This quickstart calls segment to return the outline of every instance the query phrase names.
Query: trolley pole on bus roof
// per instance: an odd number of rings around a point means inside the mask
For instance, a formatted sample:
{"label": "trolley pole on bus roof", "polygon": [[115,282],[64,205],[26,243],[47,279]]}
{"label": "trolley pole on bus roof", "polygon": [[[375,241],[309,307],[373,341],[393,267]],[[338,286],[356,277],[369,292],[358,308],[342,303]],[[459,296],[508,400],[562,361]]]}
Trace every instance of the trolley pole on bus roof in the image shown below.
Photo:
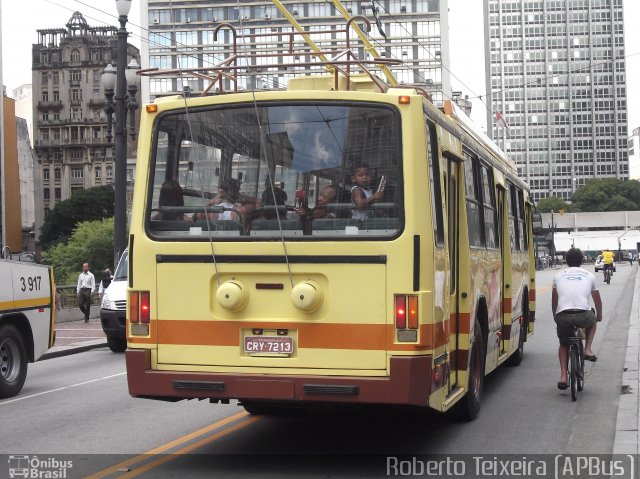
{"label": "trolley pole on bus roof", "polygon": [[137,108],[135,98],[137,91],[137,72],[139,66],[134,58],[127,66],[127,40],[128,34],[126,27],[132,0],[116,0],[116,4],[120,26],[117,35],[117,61],[115,70],[111,63],[105,68],[101,79],[107,102],[105,110],[107,114],[107,140],[111,142],[112,136],[113,114],[115,113],[115,181],[114,194],[115,198],[114,207],[114,268],[118,263],[119,259],[127,245],[126,187],[127,172],[127,143],[126,128],[127,112],[130,116],[131,137],[135,139],[135,120],[134,113]]}

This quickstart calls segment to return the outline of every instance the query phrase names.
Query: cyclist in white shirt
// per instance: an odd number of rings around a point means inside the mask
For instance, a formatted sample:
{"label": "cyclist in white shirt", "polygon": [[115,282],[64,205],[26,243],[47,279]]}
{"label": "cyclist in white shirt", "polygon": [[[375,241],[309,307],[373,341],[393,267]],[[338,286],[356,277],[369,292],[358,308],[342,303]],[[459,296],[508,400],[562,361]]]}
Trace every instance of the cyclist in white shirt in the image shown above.
{"label": "cyclist in white shirt", "polygon": [[[602,303],[596,278],[592,273],[580,267],[583,260],[583,255],[580,249],[572,248],[566,253],[566,262],[569,267],[561,271],[554,277],[552,293],[552,310],[557,327],[557,333],[560,343],[558,354],[560,363],[561,376],[558,385],[558,389],[567,389],[568,344],[573,325],[585,328],[586,338],[584,354],[584,359],[595,362],[597,358],[591,349],[596,330],[596,323],[602,319]],[[590,295],[593,300],[596,312],[591,309],[589,300]]]}

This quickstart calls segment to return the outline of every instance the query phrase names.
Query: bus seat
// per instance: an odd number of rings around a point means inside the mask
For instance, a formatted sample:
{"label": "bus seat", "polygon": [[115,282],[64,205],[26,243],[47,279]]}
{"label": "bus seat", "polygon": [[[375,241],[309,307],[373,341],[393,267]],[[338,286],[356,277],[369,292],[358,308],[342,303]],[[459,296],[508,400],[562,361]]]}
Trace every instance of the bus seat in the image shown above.
{"label": "bus seat", "polygon": [[241,226],[237,221],[231,220],[208,220],[197,220],[193,226],[201,228],[203,234],[208,235],[209,230],[213,232],[213,236],[237,236],[241,234]]}
{"label": "bus seat", "polygon": [[[280,226],[279,228],[278,220],[268,219],[257,219],[252,221],[250,234],[253,236],[279,236]],[[280,222],[283,233],[288,236],[295,235],[293,236],[302,235],[302,225],[300,219],[282,219]]]}
{"label": "bus seat", "polygon": [[150,231],[159,231],[163,232],[170,231],[188,231],[191,226],[193,226],[193,223],[189,221],[179,220],[151,220],[149,224],[150,224]]}
{"label": "bus seat", "polygon": [[[357,234],[361,227],[361,223],[359,220],[351,218],[340,218],[336,219],[315,219],[312,223],[312,234],[315,235],[330,236],[350,234]],[[347,227],[351,227],[348,231]]]}
{"label": "bus seat", "polygon": [[400,226],[400,222],[399,218],[367,218],[363,220],[362,230],[385,230],[388,232],[394,232],[398,230]]}

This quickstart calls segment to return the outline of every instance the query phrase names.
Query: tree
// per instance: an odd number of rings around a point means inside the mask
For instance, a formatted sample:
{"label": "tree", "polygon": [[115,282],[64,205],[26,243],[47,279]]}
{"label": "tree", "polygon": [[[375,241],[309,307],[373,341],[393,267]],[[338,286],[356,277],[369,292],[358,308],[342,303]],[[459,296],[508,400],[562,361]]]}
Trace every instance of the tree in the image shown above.
{"label": "tree", "polygon": [[40,243],[44,249],[57,242],[67,240],[78,223],[84,221],[97,220],[114,216],[114,192],[112,186],[101,186],[77,191],[67,200],[59,202],[46,216],[41,230]]}
{"label": "tree", "polygon": [[106,267],[112,267],[113,255],[113,218],[78,223],[67,243],[59,242],[43,252],[42,259],[43,263],[52,265],[57,285],[75,284],[79,273],[82,269],[82,265],[85,261],[89,263],[91,270],[96,278],[100,278],[99,272]]}
{"label": "tree", "polygon": [[562,199],[554,196],[553,196],[542,199],[536,205],[536,211],[542,213],[547,213],[552,211],[559,212],[561,208],[568,212],[575,211],[573,207]]}
{"label": "tree", "polygon": [[605,211],[615,211],[636,210],[640,209],[640,182],[636,180],[625,180],[610,178],[603,179],[593,179],[589,180],[581,187],[577,189],[573,195],[572,200],[573,204],[582,211],[600,212]]}

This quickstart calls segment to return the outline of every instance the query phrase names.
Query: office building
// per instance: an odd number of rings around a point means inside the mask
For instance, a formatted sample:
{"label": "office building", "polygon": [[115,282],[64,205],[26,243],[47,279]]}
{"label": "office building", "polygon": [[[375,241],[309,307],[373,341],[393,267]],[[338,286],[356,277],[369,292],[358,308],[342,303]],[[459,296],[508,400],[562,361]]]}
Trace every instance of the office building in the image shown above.
{"label": "office building", "polygon": [[534,202],[551,195],[569,200],[576,189],[592,178],[612,178],[627,179],[629,174],[623,11],[623,0],[484,0],[487,97],[491,99],[488,115],[488,134],[515,160],[520,175],[531,185]]}
{"label": "office building", "polygon": [[[214,29],[218,23],[229,22],[239,34],[263,35],[237,39],[237,51],[241,54],[248,52],[265,52],[288,49],[292,26],[274,4],[268,1],[223,1],[198,5],[186,0],[175,0],[169,5],[166,1],[148,0],[142,10],[142,24],[149,29],[149,42],[143,42],[142,57],[149,60],[149,66],[164,69],[183,69],[217,65],[232,54],[232,32],[226,28],[221,29],[217,40],[214,39]],[[375,2],[375,13],[371,2],[342,1],[349,15],[362,15],[371,21],[370,41],[381,56],[403,60],[405,65],[390,67],[399,83],[420,85],[429,91],[437,104],[452,95],[448,71],[441,66],[449,64],[448,27],[448,0],[388,0],[383,2]],[[310,34],[312,40],[323,50],[336,49],[338,42],[344,49],[344,32],[335,31],[346,27],[346,19],[329,0],[286,2],[286,9]],[[239,81],[239,89],[285,88],[289,78],[296,75],[327,72],[321,67],[311,66],[263,68],[266,63],[273,63],[274,59],[254,58],[250,62],[253,68],[251,77]],[[169,94],[182,93],[186,86],[192,93],[201,93],[209,83],[195,76],[179,78],[153,78],[143,83],[143,100]],[[312,61],[311,55],[298,54],[306,45],[298,35],[294,42],[294,53],[275,59],[278,64]],[[352,32],[350,38],[360,58],[367,58],[366,53],[356,34]],[[316,35],[311,32],[328,29],[334,32]],[[230,80],[224,80],[223,90],[230,89]]]}

